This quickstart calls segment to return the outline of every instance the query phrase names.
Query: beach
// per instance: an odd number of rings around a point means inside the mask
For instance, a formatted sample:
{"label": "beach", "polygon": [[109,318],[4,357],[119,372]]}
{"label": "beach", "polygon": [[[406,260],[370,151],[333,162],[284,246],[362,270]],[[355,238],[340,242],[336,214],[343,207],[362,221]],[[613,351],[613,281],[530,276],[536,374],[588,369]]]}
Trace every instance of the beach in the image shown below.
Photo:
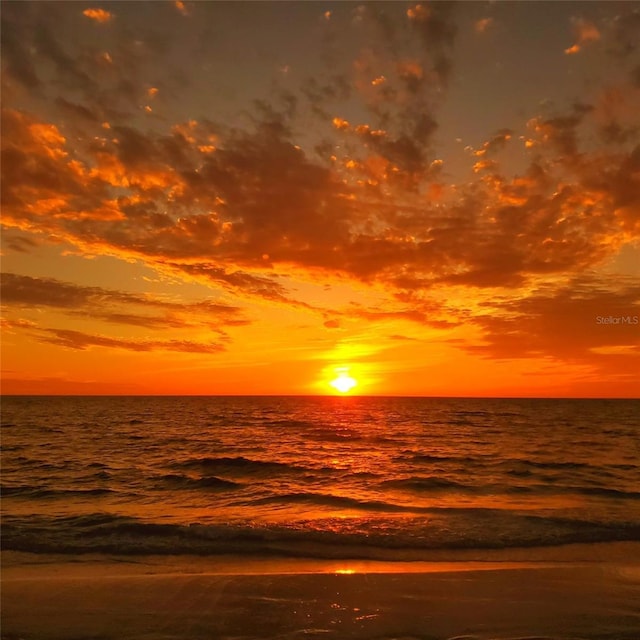
{"label": "beach", "polygon": [[640,635],[640,556],[638,543],[621,543],[617,545],[578,545],[567,549],[566,561],[548,560],[559,551],[531,550],[529,554],[535,561],[466,560],[410,563],[223,557],[216,558],[186,557],[49,556],[14,552],[3,554],[2,605],[2,638],[7,640],[28,639],[152,639],[347,638],[423,639],[475,638],[565,638],[636,640]]}

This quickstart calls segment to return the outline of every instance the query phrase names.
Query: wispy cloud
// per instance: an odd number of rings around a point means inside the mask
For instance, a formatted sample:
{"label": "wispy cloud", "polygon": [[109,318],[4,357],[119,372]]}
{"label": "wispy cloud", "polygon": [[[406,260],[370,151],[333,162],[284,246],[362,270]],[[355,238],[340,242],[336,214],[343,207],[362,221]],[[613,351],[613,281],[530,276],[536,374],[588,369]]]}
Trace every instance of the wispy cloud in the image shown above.
{"label": "wispy cloud", "polygon": [[565,50],[565,54],[571,55],[580,52],[586,46],[601,39],[601,35],[600,31],[594,23],[582,18],[574,18],[573,23],[573,27],[576,42],[570,47]]}
{"label": "wispy cloud", "polygon": [[208,300],[185,304],[148,296],[95,287],[87,287],[53,279],[37,278],[9,273],[1,273],[1,295],[5,308],[37,309],[52,308],[77,316],[99,319],[110,323],[131,325],[152,328],[179,328],[199,326],[213,326],[217,327],[245,325],[249,321],[238,307]]}
{"label": "wispy cloud", "polygon": [[212,343],[207,344],[190,341],[170,340],[166,341],[156,340],[134,340],[123,338],[115,338],[99,335],[94,335],[78,331],[65,329],[44,329],[39,332],[40,340],[69,349],[82,350],[96,347],[121,349],[138,352],[161,351],[168,351],[188,353],[217,353],[226,349],[222,344]]}

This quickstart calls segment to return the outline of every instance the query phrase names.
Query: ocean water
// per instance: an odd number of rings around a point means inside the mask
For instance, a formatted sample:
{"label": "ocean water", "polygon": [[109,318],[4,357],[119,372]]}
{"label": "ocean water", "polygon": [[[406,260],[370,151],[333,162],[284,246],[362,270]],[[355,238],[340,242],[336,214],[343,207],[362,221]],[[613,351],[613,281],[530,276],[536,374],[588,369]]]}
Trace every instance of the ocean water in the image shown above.
{"label": "ocean water", "polygon": [[640,539],[640,400],[436,399],[339,397],[5,397],[2,401],[2,548],[45,553],[225,554],[402,560],[444,557],[461,549],[512,549]]}

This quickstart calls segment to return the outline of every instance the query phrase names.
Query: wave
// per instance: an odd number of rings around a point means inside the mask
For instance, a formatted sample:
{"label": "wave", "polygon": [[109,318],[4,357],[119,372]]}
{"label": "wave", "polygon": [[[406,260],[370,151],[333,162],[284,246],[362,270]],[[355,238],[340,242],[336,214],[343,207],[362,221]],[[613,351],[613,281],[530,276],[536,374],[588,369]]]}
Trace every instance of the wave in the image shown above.
{"label": "wave", "polygon": [[577,487],[573,486],[565,486],[561,487],[553,487],[557,492],[576,493],[580,494],[614,498],[631,499],[635,500],[640,499],[640,492],[634,491],[625,491],[617,489],[602,487],[587,487],[581,486]]}
{"label": "wave", "polygon": [[[28,469],[30,473],[37,470],[56,471],[67,470],[75,464],[71,461],[61,461],[57,463],[53,463],[39,459],[23,456],[17,456],[8,463],[13,465],[18,468]],[[3,452],[6,451],[6,447],[3,447]],[[5,462],[5,467],[8,465]]]}
{"label": "wave", "polygon": [[195,478],[179,474],[167,474],[157,478],[156,486],[159,488],[180,489],[186,490],[195,489],[193,490],[207,489],[212,490],[217,489],[222,490],[235,489],[243,485],[242,484],[214,476],[207,476]]}
{"label": "wave", "polygon": [[407,463],[452,463],[462,465],[476,465],[484,467],[490,467],[505,468],[507,473],[511,475],[521,475],[525,476],[533,473],[538,470],[575,471],[596,471],[600,473],[606,470],[629,471],[640,468],[638,465],[619,463],[603,463],[599,464],[586,462],[571,461],[533,460],[525,458],[511,458],[497,459],[489,454],[477,454],[473,456],[442,455],[438,454],[416,453],[406,450],[402,455],[394,458],[394,462]]}
{"label": "wave", "polygon": [[437,462],[476,463],[483,463],[482,459],[477,457],[463,456],[453,456],[433,454],[415,454],[411,452],[404,452],[403,456],[398,456],[394,458],[394,462],[404,462],[408,463],[423,462]]}
{"label": "wave", "polygon": [[413,477],[383,481],[377,486],[404,489],[418,492],[422,491],[445,490],[464,490],[468,491],[478,489],[476,487],[452,481],[442,478],[433,476],[429,477]]}
{"label": "wave", "polygon": [[407,506],[394,504],[381,501],[376,501],[360,500],[344,496],[338,496],[330,494],[308,493],[288,493],[252,500],[249,504],[253,505],[268,504],[309,504],[317,506],[339,507],[343,508],[369,511],[384,512],[427,513],[431,511],[431,507]]}
{"label": "wave", "polygon": [[449,491],[479,495],[496,494],[494,495],[507,494],[568,495],[574,494],[623,499],[640,499],[640,492],[623,490],[609,487],[542,484],[517,485],[492,483],[473,485],[461,483],[435,476],[425,477],[411,477],[384,481],[378,484],[379,487],[406,490],[416,493],[427,492]]}
{"label": "wave", "polygon": [[527,493],[541,495],[584,495],[619,499],[640,500],[640,492],[602,487],[572,486],[562,485],[548,485],[536,484],[534,485],[515,485],[506,487],[499,485],[493,485],[484,487],[485,490],[489,490],[496,493],[505,493],[509,494],[522,493]]}
{"label": "wave", "polygon": [[[506,514],[493,509],[433,509],[432,517],[427,521],[422,517],[387,518],[383,527],[371,528],[368,518],[346,520],[335,518],[279,525],[250,522],[235,524],[171,524],[150,522],[130,517],[101,513],[71,517],[7,517],[3,525],[3,549],[47,553],[113,553],[126,555],[165,554],[189,554],[216,555],[232,553],[320,558],[385,559],[421,559],[435,550],[528,548],[569,544],[640,540],[640,523],[625,522],[609,523],[577,519]],[[455,528],[457,533],[452,536],[452,525],[462,525]]]}
{"label": "wave", "polygon": [[297,473],[313,471],[317,471],[317,469],[310,469],[303,467],[282,462],[257,460],[250,459],[240,456],[236,457],[205,457],[191,458],[172,464],[173,467],[179,469],[198,469],[205,473],[214,472],[220,473],[231,472],[246,474],[285,473],[290,472]]}
{"label": "wave", "polygon": [[571,470],[600,468],[600,465],[594,465],[587,463],[571,461],[566,462],[552,461],[540,461],[516,458],[509,458],[499,463],[501,465],[520,465],[540,469],[550,469]]}
{"label": "wave", "polygon": [[264,421],[268,426],[273,427],[281,427],[293,429],[300,429],[317,428],[317,422],[293,419],[267,419]]}
{"label": "wave", "polygon": [[4,496],[29,497],[32,498],[36,497],[40,498],[53,497],[92,496],[108,495],[117,492],[113,490],[106,488],[72,489],[53,489],[39,486],[27,485],[19,485],[17,486],[4,486],[0,487],[0,493]]}

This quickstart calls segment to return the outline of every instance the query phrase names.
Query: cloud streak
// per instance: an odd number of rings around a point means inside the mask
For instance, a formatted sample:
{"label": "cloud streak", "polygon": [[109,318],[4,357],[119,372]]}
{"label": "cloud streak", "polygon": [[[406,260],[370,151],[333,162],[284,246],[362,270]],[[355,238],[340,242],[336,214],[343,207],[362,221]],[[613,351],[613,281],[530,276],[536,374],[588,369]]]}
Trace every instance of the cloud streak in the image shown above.
{"label": "cloud streak", "polygon": [[[185,304],[152,297],[96,287],[86,287],[50,278],[37,278],[9,273],[1,273],[1,295],[5,308],[35,309],[50,308],[74,315],[93,318],[116,324],[125,324],[155,329],[212,326],[218,327],[247,325],[249,321],[238,307],[208,300]],[[155,315],[148,314],[155,311]]]}
{"label": "cloud streak", "polygon": [[83,332],[65,329],[45,329],[40,332],[40,341],[49,343],[69,349],[78,350],[84,350],[94,347],[99,347],[111,349],[120,349],[137,352],[163,351],[189,353],[218,353],[225,350],[224,345],[213,343],[206,344],[189,341],[171,340],[167,341],[155,340],[133,340],[121,338],[113,338],[105,336],[88,334]]}

